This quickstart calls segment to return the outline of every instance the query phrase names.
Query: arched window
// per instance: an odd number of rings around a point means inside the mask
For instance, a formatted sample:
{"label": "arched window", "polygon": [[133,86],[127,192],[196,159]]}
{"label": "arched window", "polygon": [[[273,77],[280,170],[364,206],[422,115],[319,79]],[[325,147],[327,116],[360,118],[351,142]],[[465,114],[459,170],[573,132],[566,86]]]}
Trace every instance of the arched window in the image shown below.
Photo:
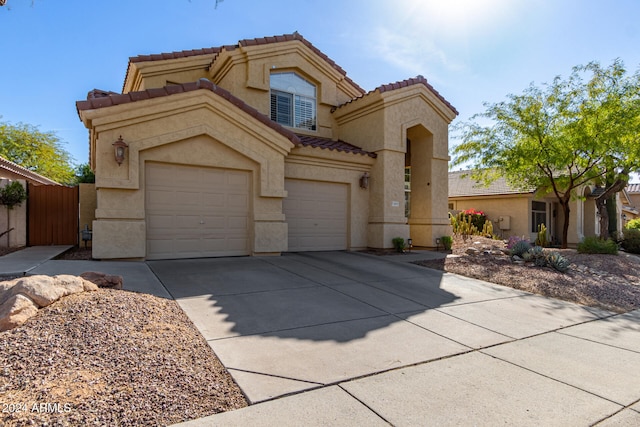
{"label": "arched window", "polygon": [[316,131],[316,87],[305,79],[292,72],[283,73],[271,74],[270,79],[271,120],[283,125],[291,127]]}

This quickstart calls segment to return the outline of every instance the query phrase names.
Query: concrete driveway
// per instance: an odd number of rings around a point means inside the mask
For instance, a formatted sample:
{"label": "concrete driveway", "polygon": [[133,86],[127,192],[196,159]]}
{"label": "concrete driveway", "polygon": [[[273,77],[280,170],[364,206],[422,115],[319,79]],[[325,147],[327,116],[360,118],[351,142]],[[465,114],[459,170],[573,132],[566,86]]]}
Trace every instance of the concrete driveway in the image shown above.
{"label": "concrete driveway", "polygon": [[150,267],[195,324],[252,403],[248,408],[190,422],[184,425],[388,425],[490,425],[494,424],[529,425],[640,425],[640,311],[619,315],[547,298],[406,263],[406,257],[379,257],[358,253],[322,252],[294,254],[271,258],[236,258],[147,262]]}

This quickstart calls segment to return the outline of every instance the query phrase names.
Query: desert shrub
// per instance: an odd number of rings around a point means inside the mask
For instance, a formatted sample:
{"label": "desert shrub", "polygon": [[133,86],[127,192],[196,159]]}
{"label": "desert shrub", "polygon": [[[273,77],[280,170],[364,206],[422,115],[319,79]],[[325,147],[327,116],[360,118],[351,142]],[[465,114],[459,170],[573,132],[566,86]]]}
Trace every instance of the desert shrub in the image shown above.
{"label": "desert shrub", "polygon": [[5,206],[9,209],[13,209],[14,206],[20,206],[22,202],[26,200],[27,198],[26,190],[19,181],[13,181],[1,189],[0,190],[0,204]]}
{"label": "desert shrub", "polygon": [[405,248],[406,247],[404,238],[400,237],[397,237],[392,239],[392,243],[397,252],[403,253]]}
{"label": "desert shrub", "polygon": [[471,224],[478,230],[483,230],[486,219],[486,214],[482,211],[471,208],[466,210],[461,213],[463,215],[469,216],[471,220]]}
{"label": "desert shrub", "polygon": [[524,255],[529,255],[525,260],[528,258],[538,267],[542,267],[546,266],[546,256],[542,247],[537,245],[530,248]]}
{"label": "desert shrub", "polygon": [[511,249],[511,255],[514,256],[519,256],[521,257],[530,250],[532,246],[531,245],[527,240],[520,240],[513,245]]}
{"label": "desert shrub", "polygon": [[640,229],[628,228],[623,231],[624,238],[621,243],[622,248],[628,252],[636,254],[640,254]]}
{"label": "desert shrub", "polygon": [[443,236],[441,239],[442,242],[445,250],[451,250],[451,249],[453,242],[453,238],[450,236]]}
{"label": "desert shrub", "polygon": [[506,244],[507,249],[511,250],[516,243],[520,241],[527,241],[528,243],[528,239],[522,237],[516,236],[510,236],[507,242],[507,246]]}
{"label": "desert shrub", "polygon": [[551,267],[562,273],[568,271],[570,265],[570,261],[559,253],[554,251],[546,255],[546,264]]}
{"label": "desert shrub", "polygon": [[627,229],[636,229],[640,230],[640,218],[636,218],[629,221],[626,226]]}
{"label": "desert shrub", "polygon": [[616,242],[610,239],[604,240],[601,239],[596,236],[588,236],[583,239],[578,245],[577,250],[579,253],[596,254],[617,254],[618,248]]}

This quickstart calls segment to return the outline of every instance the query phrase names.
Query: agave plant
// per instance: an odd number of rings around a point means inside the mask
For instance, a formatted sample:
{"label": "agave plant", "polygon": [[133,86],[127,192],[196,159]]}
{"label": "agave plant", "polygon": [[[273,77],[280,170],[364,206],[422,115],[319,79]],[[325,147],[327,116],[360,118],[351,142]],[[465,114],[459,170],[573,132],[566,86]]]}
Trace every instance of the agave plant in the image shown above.
{"label": "agave plant", "polygon": [[513,245],[511,249],[511,255],[514,256],[518,256],[522,257],[524,253],[528,252],[531,248],[531,244],[528,241],[524,240],[520,240]]}
{"label": "agave plant", "polygon": [[568,271],[569,267],[571,263],[567,258],[563,256],[559,253],[554,251],[548,254],[546,258],[547,264],[552,267],[558,271],[563,273]]}

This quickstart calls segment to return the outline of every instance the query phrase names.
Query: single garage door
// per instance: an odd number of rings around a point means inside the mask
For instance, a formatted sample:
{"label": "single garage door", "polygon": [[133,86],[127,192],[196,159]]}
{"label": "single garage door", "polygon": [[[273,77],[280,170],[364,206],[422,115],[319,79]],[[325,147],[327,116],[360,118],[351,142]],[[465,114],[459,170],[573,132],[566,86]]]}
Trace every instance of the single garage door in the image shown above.
{"label": "single garage door", "polygon": [[249,255],[249,212],[250,172],[223,169],[152,163],[146,163],[146,184],[147,259],[169,259],[245,255]]}
{"label": "single garage door", "polygon": [[296,180],[285,180],[285,188],[288,193],[288,197],[284,199],[283,208],[288,226],[288,251],[298,251],[343,250],[347,249],[347,222],[348,208],[347,197],[348,191],[346,184]]}

